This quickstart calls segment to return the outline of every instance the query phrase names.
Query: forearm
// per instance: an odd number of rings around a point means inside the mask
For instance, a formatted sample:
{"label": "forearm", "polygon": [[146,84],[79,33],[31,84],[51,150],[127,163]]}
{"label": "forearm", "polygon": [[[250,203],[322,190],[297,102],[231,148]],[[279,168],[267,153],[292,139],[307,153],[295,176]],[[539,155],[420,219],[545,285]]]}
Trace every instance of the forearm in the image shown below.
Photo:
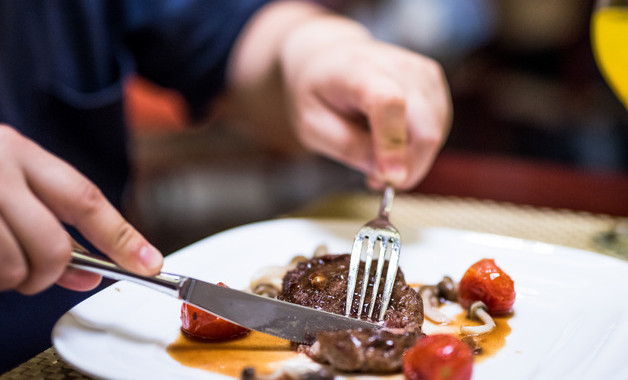
{"label": "forearm", "polygon": [[297,151],[301,149],[299,142],[291,125],[289,105],[285,98],[286,94],[283,84],[286,73],[282,60],[287,59],[293,60],[306,59],[309,53],[334,41],[368,37],[368,32],[359,24],[338,16],[319,6],[308,2],[296,1],[279,1],[271,3],[261,10],[249,23],[238,40],[229,61],[227,79],[227,90],[222,103],[224,112],[232,122],[251,127],[248,131],[271,146],[284,151]]}

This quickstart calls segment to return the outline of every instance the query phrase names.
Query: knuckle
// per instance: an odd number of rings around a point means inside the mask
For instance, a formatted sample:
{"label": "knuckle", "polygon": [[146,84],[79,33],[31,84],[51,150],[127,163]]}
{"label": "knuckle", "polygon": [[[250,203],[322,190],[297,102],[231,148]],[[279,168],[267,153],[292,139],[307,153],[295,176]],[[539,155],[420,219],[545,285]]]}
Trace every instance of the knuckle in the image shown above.
{"label": "knuckle", "polygon": [[46,249],[47,251],[46,260],[45,266],[54,270],[65,267],[70,259],[71,251],[71,246],[70,242],[66,239],[56,239],[56,241],[50,243]]}
{"label": "knuckle", "polygon": [[120,251],[130,243],[135,237],[137,235],[135,230],[130,224],[126,222],[122,222],[118,227],[114,235],[114,239],[113,246],[115,251]]}
{"label": "knuckle", "polygon": [[378,86],[369,90],[369,94],[367,96],[367,109],[371,110],[382,109],[394,112],[399,112],[404,110],[406,105],[406,98],[400,88],[392,84],[388,86]]}
{"label": "knuckle", "polygon": [[444,77],[445,75],[442,65],[435,60],[431,59],[426,59],[426,64],[427,68],[430,72],[432,74],[437,77]]}
{"label": "knuckle", "polygon": [[20,265],[14,265],[3,269],[0,275],[0,289],[4,290],[13,289],[17,287],[21,284],[27,279],[28,273],[28,267],[24,264]]}
{"label": "knuckle", "polygon": [[416,60],[415,66],[420,68],[421,71],[431,77],[439,79],[445,79],[445,72],[443,66],[436,60],[426,56],[415,56],[417,61]]}
{"label": "knuckle", "polygon": [[78,186],[79,190],[78,195],[76,201],[80,208],[86,214],[90,214],[97,210],[101,207],[103,203],[104,197],[100,189],[94,184],[90,181],[86,179],[82,178]]}
{"label": "knuckle", "polygon": [[422,141],[423,145],[434,147],[438,147],[444,142],[445,138],[444,134],[436,128],[427,128],[423,130],[420,137]]}

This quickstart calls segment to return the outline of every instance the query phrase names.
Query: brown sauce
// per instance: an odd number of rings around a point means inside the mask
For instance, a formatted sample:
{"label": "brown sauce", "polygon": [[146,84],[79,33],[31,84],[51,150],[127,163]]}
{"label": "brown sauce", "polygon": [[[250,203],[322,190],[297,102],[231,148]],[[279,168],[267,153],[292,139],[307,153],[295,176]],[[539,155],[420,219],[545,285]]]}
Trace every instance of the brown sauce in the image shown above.
{"label": "brown sauce", "polygon": [[[499,350],[505,346],[506,338],[511,333],[511,328],[508,322],[512,315],[506,315],[508,316],[496,317],[492,317],[496,324],[495,328],[487,334],[483,334],[474,338],[482,349],[480,354],[475,355],[475,363],[478,363],[495,355]],[[479,325],[482,323],[470,319],[466,317],[466,312],[459,313],[461,314],[456,315],[452,322],[453,325],[457,326],[459,332],[459,327],[464,325],[469,326]],[[460,333],[456,334],[456,336],[461,339],[465,336]]]}
{"label": "brown sauce", "polygon": [[[506,338],[511,332],[511,328],[508,322],[514,313],[492,318],[497,326],[488,333],[474,337],[475,342],[482,348],[481,353],[474,355],[474,362],[478,363],[495,355],[499,350],[505,346]],[[441,332],[455,336],[460,339],[466,337],[460,331],[460,326],[477,326],[483,324],[479,321],[467,318],[467,312],[463,311],[450,318],[451,322],[446,325],[433,325],[426,316],[424,325],[430,322],[434,327],[432,328],[433,332],[429,332],[425,331],[429,334]],[[414,289],[418,289],[423,284],[417,283],[410,284]],[[449,304],[449,301],[445,301],[445,304]]]}
{"label": "brown sauce", "polygon": [[[235,340],[217,343],[194,340],[182,334],[171,344],[167,347],[167,351],[170,356],[183,365],[238,378],[240,377],[243,369],[247,367],[254,367],[256,372],[261,375],[269,374],[279,369],[284,361],[295,358],[299,355],[289,341],[253,331],[248,336]],[[496,327],[491,332],[477,337],[476,340],[482,348],[482,353],[475,356],[475,364],[495,355],[506,344],[506,337],[512,332],[508,322],[511,316],[495,317]],[[461,325],[478,325],[480,323],[466,318],[466,311],[456,315],[448,326],[448,332],[453,326],[458,332]],[[462,339],[462,334],[452,334]]]}
{"label": "brown sauce", "polygon": [[[167,347],[167,351],[170,356],[183,365],[238,378],[246,367],[254,367],[256,373],[262,375],[269,374],[281,368],[282,362],[295,358],[299,355],[290,341],[254,331],[248,335],[239,339],[223,342],[210,342],[191,339],[181,333],[177,340]],[[506,337],[511,333],[511,328],[508,323],[513,314],[494,318],[496,326],[491,332],[475,337],[476,341],[482,349],[481,353],[474,356],[476,364],[493,356],[506,345]],[[465,336],[460,333],[460,327],[464,325],[480,325],[480,322],[467,318],[467,314],[465,310],[451,318],[451,322],[445,326],[436,326],[433,333],[440,332],[447,333],[461,339]],[[381,376],[382,379],[393,378],[397,375]]]}
{"label": "brown sauce", "polygon": [[244,368],[253,366],[257,374],[268,374],[280,368],[283,361],[294,358],[298,355],[289,341],[253,331],[247,336],[234,340],[222,342],[207,342],[191,339],[181,333],[177,340],[167,347],[167,351],[170,356],[183,365],[239,378]]}

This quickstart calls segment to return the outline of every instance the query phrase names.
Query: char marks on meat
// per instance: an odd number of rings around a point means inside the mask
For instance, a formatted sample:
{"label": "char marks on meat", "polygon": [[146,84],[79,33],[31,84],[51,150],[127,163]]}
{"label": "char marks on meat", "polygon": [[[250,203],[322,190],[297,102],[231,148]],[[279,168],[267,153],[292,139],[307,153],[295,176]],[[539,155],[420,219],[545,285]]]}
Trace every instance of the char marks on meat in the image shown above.
{"label": "char marks on meat", "polygon": [[[313,360],[326,364],[344,372],[360,372],[383,373],[396,372],[400,370],[402,353],[414,344],[417,338],[423,336],[421,329],[423,322],[423,306],[421,297],[407,284],[400,267],[397,274],[389,307],[384,318],[384,325],[387,329],[374,331],[368,330],[349,330],[322,332],[317,335],[317,341],[307,352]],[[338,314],[345,314],[347,277],[350,258],[349,254],[321,256],[299,263],[296,268],[286,273],[283,282],[283,289],[278,299]],[[359,299],[363,278],[363,264],[359,271],[354,300]],[[369,289],[365,302],[363,314],[365,314],[370,302],[370,294],[374,281],[374,270],[369,279]],[[358,303],[354,302],[351,315],[357,315]],[[378,314],[380,295],[376,301],[374,315]],[[383,289],[383,278],[378,289]],[[376,260],[371,267],[376,268]]]}

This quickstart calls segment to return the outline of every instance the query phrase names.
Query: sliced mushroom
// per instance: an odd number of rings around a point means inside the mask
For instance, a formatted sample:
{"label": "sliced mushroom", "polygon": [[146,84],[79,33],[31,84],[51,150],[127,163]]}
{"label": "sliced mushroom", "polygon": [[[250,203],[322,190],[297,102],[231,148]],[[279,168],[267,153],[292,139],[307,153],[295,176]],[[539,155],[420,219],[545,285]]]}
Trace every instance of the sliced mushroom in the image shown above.
{"label": "sliced mushroom", "polygon": [[262,269],[255,274],[252,279],[250,284],[250,288],[253,293],[272,297],[276,297],[281,293],[283,278],[286,272],[286,267],[282,266],[270,266]]}
{"label": "sliced mushroom", "polygon": [[450,322],[449,318],[439,310],[440,301],[437,287],[430,285],[426,285],[419,288],[419,295],[422,297],[424,309],[424,315],[433,322],[441,324],[445,324]]}
{"label": "sliced mushroom", "polygon": [[466,343],[469,347],[474,355],[479,355],[483,353],[483,349],[479,343],[478,341],[478,337],[473,335],[467,335],[462,338],[462,341]]}
{"label": "sliced mushroom", "polygon": [[458,301],[458,284],[454,282],[452,278],[448,276],[444,276],[443,278],[437,285],[439,296],[449,301],[456,302]]}
{"label": "sliced mushroom", "polygon": [[287,270],[290,270],[295,269],[300,262],[306,261],[309,259],[308,258],[302,255],[298,255],[298,256],[293,257],[287,267]]}
{"label": "sliced mushroom", "polygon": [[322,256],[329,254],[329,250],[327,246],[323,244],[318,246],[317,247],[314,252],[313,255],[314,258]]}
{"label": "sliced mushroom", "polygon": [[258,283],[252,290],[253,293],[259,295],[271,298],[276,298],[279,296],[280,292],[275,286],[268,283]]}
{"label": "sliced mushroom", "polygon": [[469,310],[469,318],[479,320],[485,324],[478,326],[461,326],[461,332],[466,335],[478,335],[487,333],[497,326],[494,321],[491,317],[486,310],[486,305],[480,301],[476,301],[470,305]]}

